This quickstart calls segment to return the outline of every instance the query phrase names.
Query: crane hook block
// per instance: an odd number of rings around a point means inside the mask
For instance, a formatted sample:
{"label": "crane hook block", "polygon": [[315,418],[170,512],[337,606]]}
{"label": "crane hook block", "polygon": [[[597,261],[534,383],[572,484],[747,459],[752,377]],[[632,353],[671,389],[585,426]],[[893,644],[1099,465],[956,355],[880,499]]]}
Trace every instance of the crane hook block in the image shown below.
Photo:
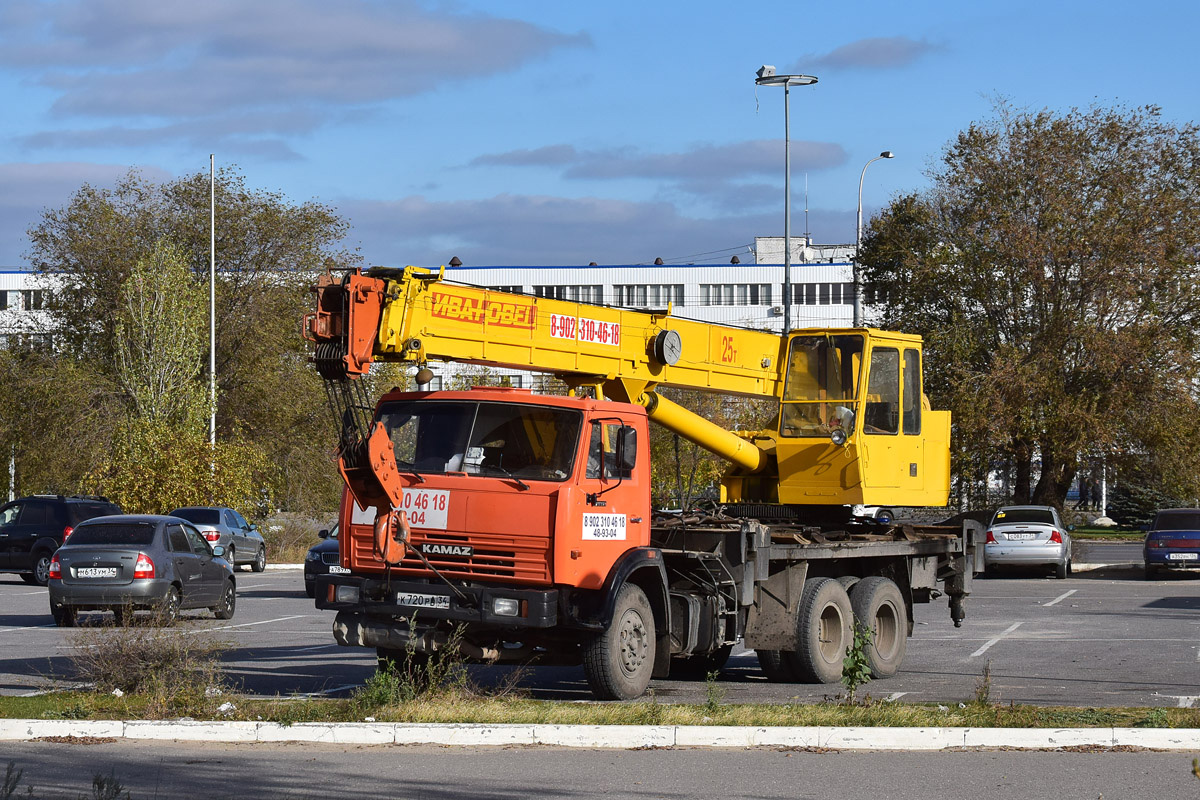
{"label": "crane hook block", "polygon": [[390,566],[395,566],[400,564],[404,557],[407,542],[411,533],[406,512],[401,509],[391,509],[387,513],[377,514],[374,524],[374,543],[376,552],[383,562]]}

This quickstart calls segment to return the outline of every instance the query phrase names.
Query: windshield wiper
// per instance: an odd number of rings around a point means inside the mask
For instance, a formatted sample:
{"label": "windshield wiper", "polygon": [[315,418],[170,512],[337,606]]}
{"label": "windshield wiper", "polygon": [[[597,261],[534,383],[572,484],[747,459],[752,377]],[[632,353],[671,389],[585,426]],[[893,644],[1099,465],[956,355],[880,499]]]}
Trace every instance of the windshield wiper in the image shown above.
{"label": "windshield wiper", "polygon": [[396,461],[397,465],[401,470],[414,476],[419,483],[424,483],[426,480],[422,473],[418,472],[411,463],[397,458]]}
{"label": "windshield wiper", "polygon": [[516,476],[506,468],[499,464],[486,464],[481,466],[485,469],[494,469],[499,471],[512,480],[523,490],[529,490],[530,486]]}

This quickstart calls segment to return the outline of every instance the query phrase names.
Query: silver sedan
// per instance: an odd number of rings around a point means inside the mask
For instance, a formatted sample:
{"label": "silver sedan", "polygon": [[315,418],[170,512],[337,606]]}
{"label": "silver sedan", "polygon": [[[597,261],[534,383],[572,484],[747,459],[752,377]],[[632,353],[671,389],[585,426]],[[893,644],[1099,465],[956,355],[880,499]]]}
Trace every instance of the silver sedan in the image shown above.
{"label": "silver sedan", "polygon": [[1071,571],[1071,543],[1068,527],[1063,524],[1057,510],[1050,506],[1004,506],[997,510],[986,533],[985,554],[985,566],[990,573],[998,566],[1050,566],[1057,578],[1065,578]]}

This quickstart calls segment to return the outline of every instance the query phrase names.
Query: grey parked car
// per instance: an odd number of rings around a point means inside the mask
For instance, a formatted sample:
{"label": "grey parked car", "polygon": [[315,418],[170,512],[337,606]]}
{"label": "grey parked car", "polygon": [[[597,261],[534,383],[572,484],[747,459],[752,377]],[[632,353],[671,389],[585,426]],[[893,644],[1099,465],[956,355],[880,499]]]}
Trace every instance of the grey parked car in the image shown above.
{"label": "grey parked car", "polygon": [[254,572],[263,572],[266,567],[266,553],[265,543],[256,525],[251,524],[235,510],[227,507],[186,507],[173,510],[169,514],[192,522],[210,543],[224,547],[226,552],[225,558],[235,567],[249,564]]}
{"label": "grey parked car", "polygon": [[218,619],[232,619],[236,605],[236,585],[231,565],[223,557],[223,547],[210,545],[194,526],[176,517],[156,515],[124,515],[99,518],[78,525],[67,543],[56,551],[51,562],[49,588],[50,609],[57,626],[73,627],[78,610],[113,610],[118,624],[127,624],[133,611],[144,609],[159,611],[165,623],[173,622],[181,609],[210,608]]}
{"label": "grey parked car", "polygon": [[990,573],[996,566],[1051,566],[1057,578],[1065,578],[1071,571],[1071,541],[1068,527],[1063,525],[1056,509],[1050,506],[1027,506],[1006,506],[997,510],[986,533],[985,552],[985,567]]}

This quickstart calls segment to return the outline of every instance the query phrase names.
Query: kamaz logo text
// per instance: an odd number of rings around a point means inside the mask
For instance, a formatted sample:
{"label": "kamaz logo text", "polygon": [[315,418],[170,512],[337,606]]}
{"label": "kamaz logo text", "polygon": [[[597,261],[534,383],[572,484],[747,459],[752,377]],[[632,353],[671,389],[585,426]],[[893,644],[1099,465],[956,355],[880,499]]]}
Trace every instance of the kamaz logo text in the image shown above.
{"label": "kamaz logo text", "polygon": [[432,316],[476,323],[530,329],[534,329],[535,315],[535,306],[531,304],[522,304],[510,302],[488,301],[481,297],[468,297],[460,295],[434,292],[432,296]]}
{"label": "kamaz logo text", "polygon": [[423,554],[430,555],[456,556],[465,557],[469,557],[473,555],[473,547],[466,545],[443,544],[433,543],[424,543],[420,546]]}

